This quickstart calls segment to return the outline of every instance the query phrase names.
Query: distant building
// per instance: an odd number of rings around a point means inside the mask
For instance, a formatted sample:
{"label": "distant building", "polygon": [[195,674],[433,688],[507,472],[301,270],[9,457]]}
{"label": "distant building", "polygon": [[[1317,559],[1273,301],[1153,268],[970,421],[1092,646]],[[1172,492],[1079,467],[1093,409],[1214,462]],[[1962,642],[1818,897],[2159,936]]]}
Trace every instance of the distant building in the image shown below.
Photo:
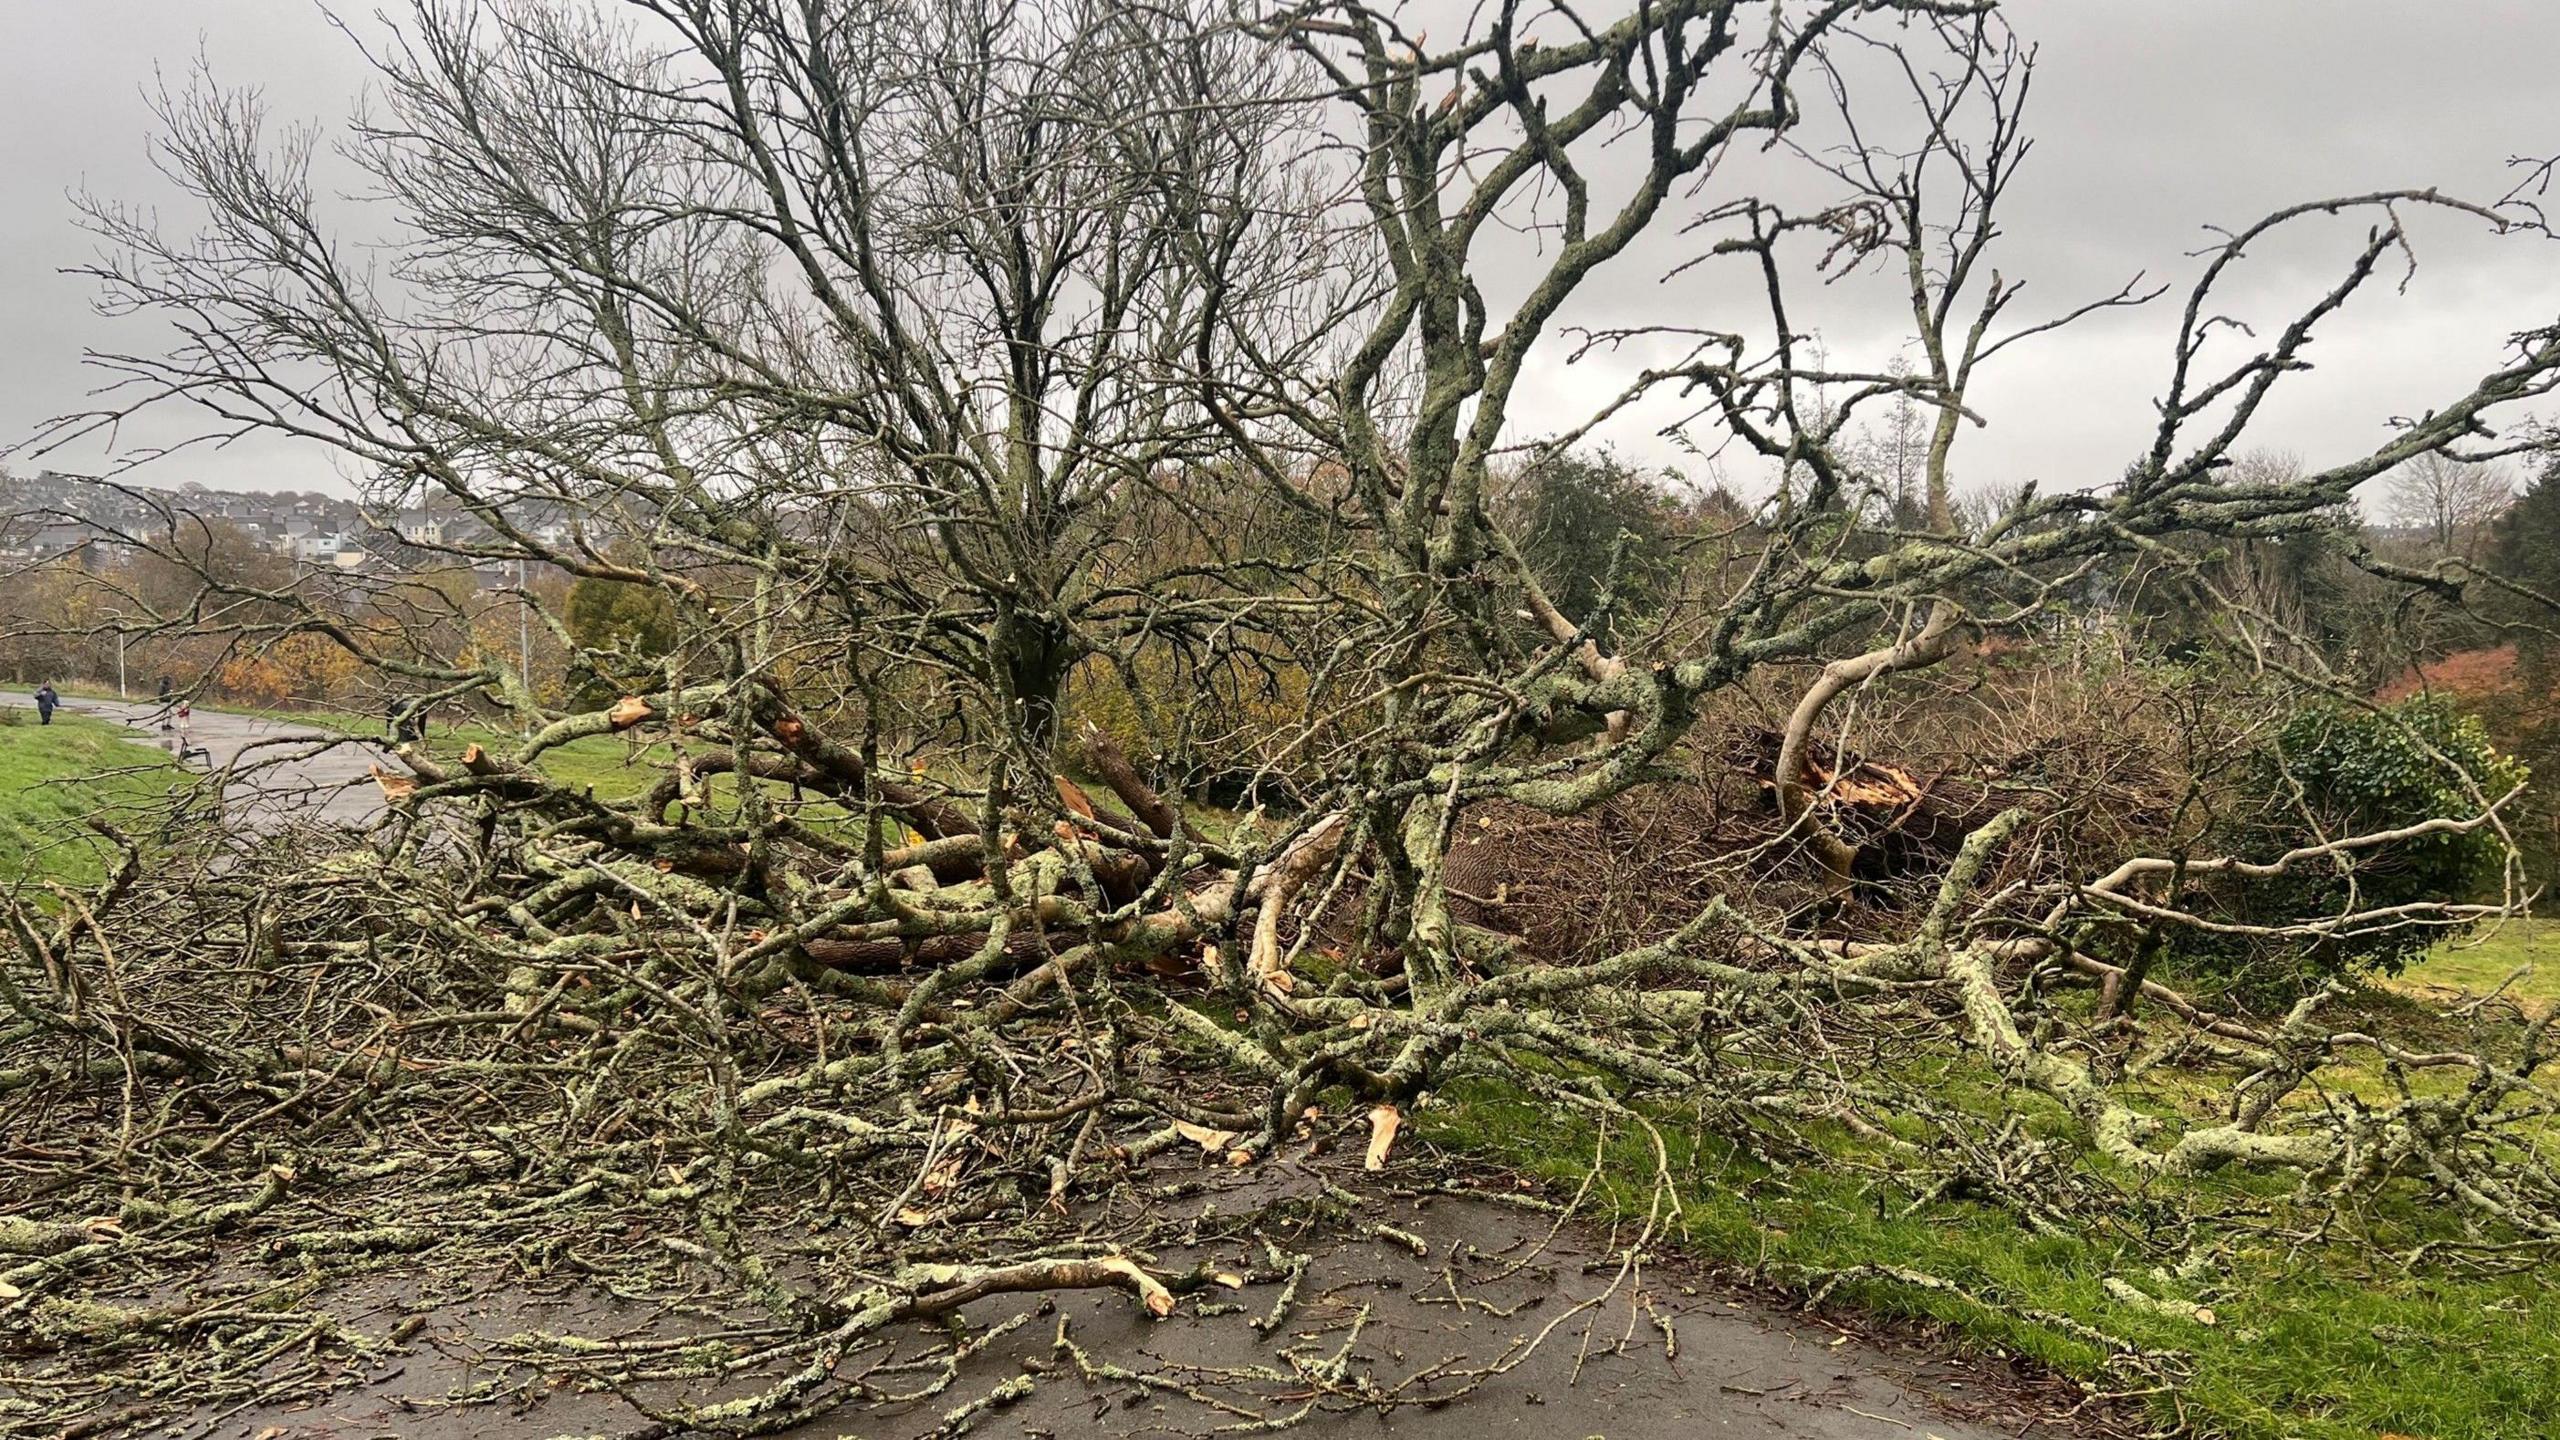
{"label": "distant building", "polygon": [[[311,492],[214,490],[189,480],[171,489],[51,471],[0,480],[0,558],[21,562],[75,553],[85,565],[115,564],[137,549],[115,537],[164,534],[182,516],[231,525],[251,545],[311,571],[365,575],[454,567],[453,548],[485,543],[494,538],[479,517],[447,502],[405,506],[387,515],[369,514],[358,499]],[[572,526],[556,502],[531,499],[509,508],[509,522],[547,546],[566,546],[572,539]],[[514,562],[484,559],[473,566],[488,585],[513,583]]]}

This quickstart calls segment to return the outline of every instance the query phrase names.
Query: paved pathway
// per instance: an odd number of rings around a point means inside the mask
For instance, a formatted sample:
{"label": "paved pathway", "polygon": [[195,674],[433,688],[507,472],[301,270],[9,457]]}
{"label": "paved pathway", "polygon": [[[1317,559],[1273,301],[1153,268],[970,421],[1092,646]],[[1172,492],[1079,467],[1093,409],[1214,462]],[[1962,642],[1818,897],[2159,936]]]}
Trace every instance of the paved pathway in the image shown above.
{"label": "paved pathway", "polygon": [[[324,821],[361,828],[382,813],[383,798],[369,771],[376,763],[400,771],[379,743],[343,740],[324,730],[262,717],[200,708],[193,709],[186,733],[194,748],[184,759],[193,769],[218,770],[235,766],[243,772],[226,787],[224,800],[236,823],[252,828],[294,822]],[[64,703],[69,712],[125,723],[147,740],[176,755],[180,748],[177,731],[164,728],[165,708],[153,701],[132,702],[71,698]],[[23,697],[11,695],[6,703],[27,704]]]}

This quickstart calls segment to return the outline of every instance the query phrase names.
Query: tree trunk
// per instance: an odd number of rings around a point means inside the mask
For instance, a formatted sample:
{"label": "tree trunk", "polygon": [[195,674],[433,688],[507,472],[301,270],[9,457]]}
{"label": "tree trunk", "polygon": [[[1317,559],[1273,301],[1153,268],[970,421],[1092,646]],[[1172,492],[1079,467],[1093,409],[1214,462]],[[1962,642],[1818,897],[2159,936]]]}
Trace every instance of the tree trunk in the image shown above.
{"label": "tree trunk", "polygon": [[1000,624],[996,659],[1002,670],[1013,713],[1006,718],[1015,735],[1029,751],[1045,760],[1057,740],[1068,676],[1082,655],[1070,634],[1061,626],[1040,619],[1017,616]]}

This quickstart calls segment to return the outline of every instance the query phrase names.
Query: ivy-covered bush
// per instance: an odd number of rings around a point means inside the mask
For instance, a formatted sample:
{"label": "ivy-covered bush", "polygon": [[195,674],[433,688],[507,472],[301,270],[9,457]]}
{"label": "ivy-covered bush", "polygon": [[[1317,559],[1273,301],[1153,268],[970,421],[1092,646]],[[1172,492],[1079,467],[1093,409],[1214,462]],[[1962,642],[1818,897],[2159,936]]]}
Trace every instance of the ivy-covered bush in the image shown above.
{"label": "ivy-covered bush", "polygon": [[[2241,807],[2231,815],[2229,840],[2234,851],[2262,861],[2323,841],[2409,826],[2433,817],[2468,818],[2525,780],[2525,767],[2493,746],[2481,721],[2442,698],[2421,696],[2379,711],[2337,704],[2304,706],[2239,768]],[[2353,866],[2323,857],[2299,865],[2286,877],[2216,882],[2220,908],[2237,919],[2263,923],[2474,897],[2497,887],[2506,850],[2492,826],[2461,832],[2430,833],[2355,852]],[[2251,953],[2229,955],[2262,981],[2311,979],[2348,972],[2397,973],[2411,959],[2447,937],[2443,928],[2383,925],[2304,945],[2245,947]]]}

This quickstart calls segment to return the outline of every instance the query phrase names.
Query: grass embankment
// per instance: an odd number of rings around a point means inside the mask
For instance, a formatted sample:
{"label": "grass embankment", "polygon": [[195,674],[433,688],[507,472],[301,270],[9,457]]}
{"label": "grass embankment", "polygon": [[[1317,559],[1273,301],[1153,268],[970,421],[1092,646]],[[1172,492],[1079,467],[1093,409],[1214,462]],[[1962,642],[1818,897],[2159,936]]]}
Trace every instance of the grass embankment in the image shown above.
{"label": "grass embankment", "polygon": [[[1921,1195],[1937,1179],[1834,1126],[1812,1127],[1824,1158],[1795,1165],[1767,1164],[1708,1132],[1693,1116],[1654,1111],[1682,1208],[1670,1231],[1689,1252],[1803,1289],[1832,1273],[1887,1266],[1934,1278],[1966,1294],[1863,1272],[1832,1292],[1873,1312],[1927,1320],[1974,1344],[2025,1355],[2112,1393],[2138,1393],[2156,1384],[2107,1366],[2103,1348],[2034,1313],[2056,1316],[2162,1355],[2175,1387],[2147,1396],[2164,1421],[2183,1421],[2202,1434],[2309,1440],[2540,1440],[2560,1431],[2560,1291],[2528,1254],[2464,1253],[2461,1217],[2411,1188],[2343,1220],[2299,1203],[2293,1183],[2237,1173],[2150,1184],[2079,1161],[2118,1188],[2119,1206],[2060,1225],[2038,1224],[1994,1194]],[[1602,1155],[1593,1194],[1618,1215],[1642,1215],[1653,1200],[1657,1167],[1651,1139],[1506,1093],[1470,1090],[1426,1111],[1424,1133],[1445,1144],[1497,1157],[1566,1189],[1580,1185]],[[2560,957],[2560,925],[2518,921],[2484,941],[2442,950],[2363,1002],[2405,1027],[2457,1027],[2428,1013],[2504,983],[2519,963]],[[1981,1069],[1962,1063],[1925,1079],[1937,1100],[1982,1114],[2024,1113],[2027,1132],[2078,1150],[2075,1128],[2056,1108],[2011,1093]],[[2216,1092],[2165,1072],[2138,1097],[2157,1112],[2213,1120]],[[2560,1001],[2560,964],[2508,987],[2527,1009]],[[2210,1311],[2210,1323],[2176,1317],[2109,1292],[2109,1282]],[[2341,1088],[2385,1100],[2389,1082],[2380,1074],[2347,1074]],[[2428,1241],[2453,1246],[2405,1269],[2401,1258]],[[2459,1087],[2461,1075],[2434,1071],[2418,1088]]]}
{"label": "grass embankment", "polygon": [[117,825],[131,833],[148,831],[158,824],[154,809],[194,779],[167,754],[120,725],[61,712],[51,725],[40,725],[31,709],[0,711],[0,885],[39,877],[74,886],[92,885],[103,879],[114,848],[84,823],[93,820]]}

